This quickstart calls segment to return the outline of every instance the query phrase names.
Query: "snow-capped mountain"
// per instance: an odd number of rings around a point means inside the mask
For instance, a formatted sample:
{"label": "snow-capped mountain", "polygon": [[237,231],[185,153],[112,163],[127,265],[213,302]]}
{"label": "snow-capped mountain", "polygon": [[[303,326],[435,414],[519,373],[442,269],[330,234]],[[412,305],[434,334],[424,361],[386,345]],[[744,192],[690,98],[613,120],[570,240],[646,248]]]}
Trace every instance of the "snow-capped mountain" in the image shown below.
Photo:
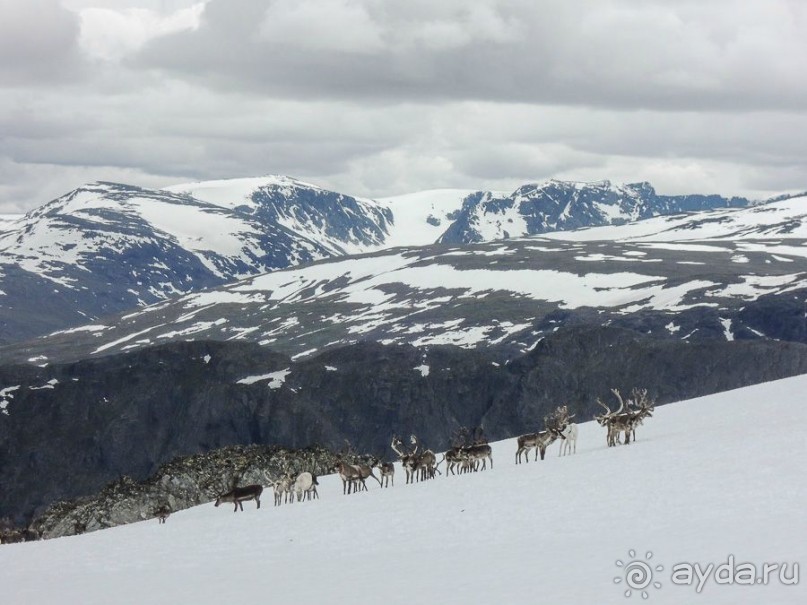
{"label": "snow-capped mountain", "polygon": [[4,327],[0,339],[7,342],[82,323],[93,318],[132,309],[179,294],[226,283],[237,278],[339,255],[380,247],[383,243],[393,215],[384,207],[277,176],[250,182],[247,198],[229,198],[231,203],[204,201],[185,194],[100,182],[79,188],[10,223],[0,233],[0,292],[0,318]]}
{"label": "snow-capped mountain", "polygon": [[15,342],[54,331],[83,325],[89,320],[142,307],[176,296],[222,285],[236,279],[326,259],[396,247],[488,241],[567,229],[619,223],[686,210],[748,205],[747,200],[714,196],[658,196],[647,183],[625,185],[549,182],[520,187],[512,194],[463,190],[436,190],[376,200],[362,199],[330,191],[287,177],[268,177],[189,183],[156,190],[109,183],[93,183],[71,192],[20,218],[0,222],[0,343]]}
{"label": "snow-capped mountain", "polygon": [[[494,346],[514,352],[529,350],[541,337],[565,325],[586,324],[623,326],[666,337],[689,339],[716,338],[727,340],[754,338],[807,339],[803,318],[803,295],[807,285],[807,253],[801,228],[776,229],[777,239],[771,239],[771,225],[801,225],[807,218],[802,197],[773,204],[690,215],[538,237],[529,237],[462,246],[398,249],[326,261],[252,277],[203,292],[190,294],[90,326],[68,330],[4,354],[21,360],[47,358],[52,361],[113,353],[180,339],[251,340],[293,356],[302,356],[363,340],[420,345],[453,344],[470,347]],[[646,223],[645,238],[634,241]]]}
{"label": "snow-capped mountain", "polygon": [[591,183],[569,182],[551,180],[543,183],[523,185],[507,197],[487,192],[478,192],[467,197],[454,222],[440,238],[440,242],[453,244],[478,242],[604,225],[619,224],[658,216],[725,208],[747,207],[750,203],[746,198],[726,198],[716,195],[681,195],[673,196],[659,195],[648,182],[620,185],[606,181]]}
{"label": "snow-capped mountain", "polygon": [[656,241],[721,240],[742,241],[762,240],[782,243],[789,242],[796,247],[802,246],[801,240],[807,240],[807,193],[784,197],[742,209],[727,209],[667,216],[660,216],[623,225],[616,231],[609,227],[597,227],[546,234],[547,238],[574,241],[609,239],[616,233],[621,241]]}

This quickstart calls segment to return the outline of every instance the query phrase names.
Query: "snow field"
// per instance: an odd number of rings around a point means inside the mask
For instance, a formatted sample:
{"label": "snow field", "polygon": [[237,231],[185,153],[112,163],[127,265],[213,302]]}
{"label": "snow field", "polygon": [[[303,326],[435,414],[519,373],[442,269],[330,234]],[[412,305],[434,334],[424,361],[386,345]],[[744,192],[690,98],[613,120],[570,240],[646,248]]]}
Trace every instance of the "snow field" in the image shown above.
{"label": "snow field", "polygon": [[265,490],[261,510],[247,502],[243,513],[209,504],[173,514],[163,526],[152,520],[75,537],[0,547],[0,589],[6,603],[180,603],[265,602],[387,604],[566,603],[624,603],[643,600],[637,591],[626,600],[624,572],[615,561],[628,562],[631,548],[642,558],[649,550],[662,588],[647,587],[650,603],[686,604],[805,603],[805,585],[719,585],[707,580],[699,594],[693,586],[673,585],[671,567],[682,562],[720,565],[732,554],[741,562],[807,562],[804,462],[807,451],[807,410],[801,395],[807,388],[807,375],[659,407],[637,432],[638,443],[607,449],[603,429],[595,423],[581,423],[576,455],[560,458],[554,443],[543,462],[514,465],[515,439],[494,443],[494,470],[407,485],[399,467],[394,488],[382,489],[370,478],[367,492],[343,497],[338,476],[320,477],[320,500],[272,508],[271,487]]}

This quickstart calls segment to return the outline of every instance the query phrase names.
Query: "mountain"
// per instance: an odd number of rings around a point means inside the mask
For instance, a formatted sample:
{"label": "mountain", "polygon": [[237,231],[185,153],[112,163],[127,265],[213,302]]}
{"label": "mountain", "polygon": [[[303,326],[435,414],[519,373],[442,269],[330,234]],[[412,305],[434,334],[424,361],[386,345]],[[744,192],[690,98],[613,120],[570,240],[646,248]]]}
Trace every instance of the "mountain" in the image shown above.
{"label": "mountain", "polygon": [[528,351],[542,337],[566,325],[615,325],[663,337],[693,340],[704,338],[732,339],[773,338],[805,342],[804,293],[807,289],[806,235],[804,197],[786,201],[740,209],[712,211],[615,226],[461,246],[440,246],[390,250],[317,262],[310,265],[247,278],[206,291],[185,295],[99,322],[56,333],[34,341],[0,349],[8,361],[59,362],[131,350],[178,340],[249,340],[293,356],[302,356],[360,341],[421,345],[443,344],[497,348],[503,357]]}
{"label": "mountain", "polygon": [[[273,507],[267,485],[260,510],[250,501],[239,514],[210,503],[172,514],[163,526],[154,519],[74,537],[0,546],[5,598],[10,604],[51,605],[54,601],[90,605],[156,603],[218,604],[223,601],[374,604],[379,603],[516,603],[538,593],[542,602],[616,604],[648,602],[660,605],[720,605],[795,604],[803,602],[804,585],[793,584],[794,565],[806,561],[803,511],[807,488],[799,461],[807,457],[807,440],[790,439],[786,457],[775,445],[785,436],[807,432],[807,407],[802,403],[807,379],[798,377],[659,407],[637,432],[637,443],[607,449],[603,429],[594,422],[580,424],[576,455],[558,458],[558,443],[551,445],[544,462],[514,465],[515,439],[493,443],[494,469],[405,486],[400,466],[392,488],[382,489],[370,479],[367,491],[344,497],[338,476],[319,477],[319,500]],[[777,567],[764,584],[740,585],[739,563],[754,565],[753,583],[765,564],[787,564],[784,583]],[[687,564],[707,573],[701,585],[695,575],[688,585],[673,581],[674,565]],[[738,574],[728,571],[729,560]]]}
{"label": "mountain", "polygon": [[721,208],[737,208],[749,206],[752,202],[742,197],[725,198],[717,195],[659,195],[648,182],[619,185],[606,181],[591,183],[569,182],[551,180],[543,183],[524,185],[506,197],[488,192],[478,192],[465,198],[462,208],[439,241],[448,244],[472,243],[507,238],[630,222],[658,216],[710,210]]}
{"label": "mountain", "polygon": [[607,183],[565,183],[557,181],[522,186],[512,194],[464,190],[435,190],[377,200],[362,199],[327,190],[285,176],[186,183],[157,191],[108,182],[85,185],[18,219],[0,222],[0,292],[0,343],[18,342],[59,330],[77,327],[91,320],[137,309],[175,296],[218,286],[240,278],[326,259],[396,247],[476,242],[612,223],[677,212],[748,204],[747,200],[714,196],[658,196],[647,183],[618,186]]}
{"label": "mountain", "polygon": [[382,245],[392,213],[376,205],[280,177],[270,177],[254,183],[249,203],[215,204],[177,193],[99,182],[78,189],[51,202],[7,226],[0,234],[0,290],[6,294],[0,300],[0,342],[10,342],[84,323],[95,318],[137,308],[176,295],[226,283],[241,277]]}

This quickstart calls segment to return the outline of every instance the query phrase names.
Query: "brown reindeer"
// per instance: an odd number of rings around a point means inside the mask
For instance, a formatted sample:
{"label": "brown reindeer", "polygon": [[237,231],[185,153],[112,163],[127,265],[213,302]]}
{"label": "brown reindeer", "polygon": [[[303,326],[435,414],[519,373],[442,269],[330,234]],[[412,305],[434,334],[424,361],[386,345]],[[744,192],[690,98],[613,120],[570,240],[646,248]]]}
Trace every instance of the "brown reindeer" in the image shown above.
{"label": "brown reindeer", "polygon": [[394,477],[395,469],[393,463],[383,462],[377,459],[376,459],[372,466],[379,469],[381,477],[380,479],[381,487],[390,487],[390,482],[392,482],[392,486],[394,486]]}
{"label": "brown reindeer", "polygon": [[243,511],[243,501],[255,500],[257,504],[257,508],[260,509],[260,497],[263,490],[263,486],[255,484],[239,488],[239,486],[225,493],[218,496],[215,502],[216,508],[223,502],[234,502],[234,512],[237,512],[239,508]]}
{"label": "brown reindeer", "polygon": [[544,417],[546,429],[540,432],[522,435],[517,438],[516,464],[521,464],[521,455],[525,454],[525,461],[529,462],[529,450],[536,449],[535,460],[537,462],[539,453],[541,460],[544,460],[547,448],[558,439],[565,439],[563,432],[564,426],[560,425],[562,416],[565,410],[565,405],[564,408],[557,408],[553,414]]}
{"label": "brown reindeer", "polygon": [[340,460],[334,465],[333,470],[337,472],[342,480],[343,484],[343,495],[358,492],[358,484],[361,480],[361,473],[357,468],[351,465],[347,464]]}
{"label": "brown reindeer", "polygon": [[[635,428],[643,423],[644,418],[651,417],[654,410],[654,401],[648,401],[646,389],[634,388],[631,393],[632,399],[624,400],[618,389],[610,389],[621,405],[616,411],[613,411],[597,397],[597,403],[607,411],[596,418],[599,424],[607,428],[607,445],[611,447],[621,443],[620,436],[624,432],[626,445],[630,444],[631,437],[635,438]],[[631,409],[632,405],[636,409]]]}

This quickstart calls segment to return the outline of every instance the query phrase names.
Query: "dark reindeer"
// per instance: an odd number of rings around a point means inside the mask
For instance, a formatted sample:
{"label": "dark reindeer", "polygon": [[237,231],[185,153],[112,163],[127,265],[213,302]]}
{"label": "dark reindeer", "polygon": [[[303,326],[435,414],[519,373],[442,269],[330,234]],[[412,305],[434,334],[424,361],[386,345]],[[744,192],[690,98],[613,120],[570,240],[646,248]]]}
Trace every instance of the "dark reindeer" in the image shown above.
{"label": "dark reindeer", "polygon": [[155,516],[157,517],[159,524],[164,524],[171,513],[171,509],[168,505],[164,505],[155,510]]}
{"label": "dark reindeer", "polygon": [[256,484],[239,488],[239,486],[226,493],[219,495],[214,503],[217,508],[223,502],[234,502],[234,512],[237,512],[239,508],[243,511],[243,501],[255,500],[257,504],[257,508],[260,509],[260,497],[263,490],[263,486]]}
{"label": "dark reindeer", "polygon": [[517,439],[516,464],[520,464],[523,453],[526,462],[529,462],[529,450],[536,449],[535,460],[537,462],[539,453],[541,460],[544,460],[547,448],[558,439],[565,440],[564,430],[567,426],[562,424],[563,418],[567,413],[565,405],[544,418],[545,430],[534,433],[519,436]]}

